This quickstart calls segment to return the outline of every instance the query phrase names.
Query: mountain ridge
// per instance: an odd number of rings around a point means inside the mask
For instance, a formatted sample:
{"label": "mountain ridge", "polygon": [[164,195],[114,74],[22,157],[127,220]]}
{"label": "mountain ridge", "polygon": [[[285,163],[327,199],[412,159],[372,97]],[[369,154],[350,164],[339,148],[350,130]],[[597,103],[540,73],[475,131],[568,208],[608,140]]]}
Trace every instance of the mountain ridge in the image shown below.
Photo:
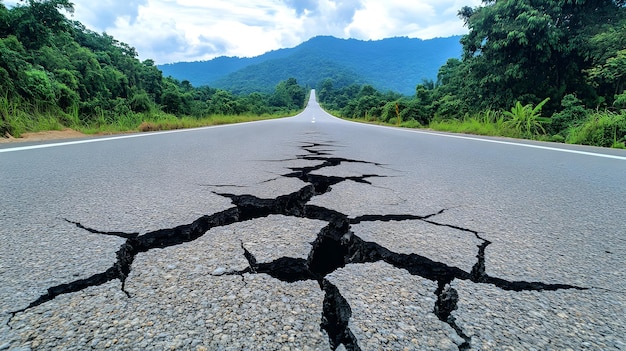
{"label": "mountain ridge", "polygon": [[341,86],[354,83],[371,85],[380,90],[398,92],[407,95],[412,95],[416,85],[425,80],[435,80],[439,68],[450,58],[460,58],[462,47],[459,41],[462,36],[455,36],[425,40],[405,37],[397,37],[375,40],[342,39],[329,36],[316,36],[295,47],[275,50],[250,58],[228,57],[223,56],[206,61],[172,63],[159,66],[165,76],[170,76],[179,80],[187,80],[195,86],[206,85],[239,93],[249,93],[255,91],[270,91],[280,81],[292,77],[296,78],[300,84],[315,87],[328,78],[332,79],[334,84]]}

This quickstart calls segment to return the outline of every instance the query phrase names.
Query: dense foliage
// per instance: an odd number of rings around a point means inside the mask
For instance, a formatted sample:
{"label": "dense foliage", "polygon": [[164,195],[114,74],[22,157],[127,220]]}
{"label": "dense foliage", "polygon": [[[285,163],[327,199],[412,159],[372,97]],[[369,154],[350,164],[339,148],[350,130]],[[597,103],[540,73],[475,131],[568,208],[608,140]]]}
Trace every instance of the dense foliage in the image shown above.
{"label": "dense foliage", "polygon": [[[280,50],[271,51],[259,56],[253,57],[232,57],[222,56],[206,61],[182,62],[163,64],[158,66],[165,76],[170,76],[180,80],[188,80],[195,86],[216,86],[214,82],[230,74],[246,68],[247,67],[257,65],[267,61],[281,59],[290,55],[290,49],[278,49]],[[303,81],[299,77],[298,81]],[[268,90],[265,86],[263,90]]]}
{"label": "dense foliage", "polygon": [[56,128],[60,126],[92,126],[124,123],[126,128],[135,128],[142,122],[161,118],[165,115],[204,117],[210,115],[270,114],[300,109],[304,104],[306,90],[293,79],[277,82],[275,90],[263,94],[251,92],[247,95],[238,95],[222,90],[206,87],[194,87],[188,82],[164,77],[152,60],[139,61],[134,48],[118,41],[105,33],[99,34],[87,29],[80,23],[67,19],[62,12],[73,12],[73,4],[68,0],[29,0],[9,9],[0,2],[0,137],[8,133],[16,135],[29,130]]}
{"label": "dense foliage", "polygon": [[557,1],[553,0],[523,0],[519,1],[484,1],[482,6],[474,8],[465,7],[458,12],[469,29],[469,33],[462,37],[463,59],[449,59],[439,70],[437,81],[424,81],[418,85],[413,97],[396,97],[378,92],[370,86],[351,86],[338,89],[331,80],[318,85],[320,99],[323,104],[347,117],[380,121],[425,125],[453,130],[464,125],[460,130],[482,133],[573,142],[586,144],[623,147],[626,140],[626,1],[592,0]]}
{"label": "dense foliage", "polygon": [[[214,60],[232,73],[220,83],[227,88],[202,86],[194,87],[190,81],[166,77],[152,60],[139,61],[134,48],[107,35],[93,32],[63,14],[74,11],[70,0],[23,0],[20,5],[7,9],[0,0],[0,136],[67,126],[82,128],[117,125],[120,129],[159,128],[150,123],[168,121],[170,127],[188,126],[189,118],[201,119],[210,116],[262,115],[286,113],[303,107],[307,89],[298,84],[317,88],[320,103],[346,117],[413,127],[424,126],[444,130],[540,139],[606,146],[623,147],[626,140],[626,0],[567,0],[483,1],[483,5],[475,8],[464,7],[459,12],[470,32],[461,38],[462,57],[437,48],[434,41],[420,41],[419,54],[400,49],[414,41],[407,38],[396,38],[374,42],[317,37],[295,48],[274,51],[261,58],[232,60],[228,57]],[[422,62],[437,62],[442,54],[449,60],[439,67],[436,79],[423,79],[428,68]],[[416,86],[410,93],[392,87]]]}
{"label": "dense foliage", "polygon": [[293,48],[277,50],[252,58],[228,58],[222,57],[202,62],[183,62],[159,66],[165,74],[181,79],[190,79],[194,85],[208,85],[235,92],[266,91],[288,77],[294,77],[303,84],[314,87],[321,83],[324,79],[331,78],[337,88],[356,83],[361,84],[367,83],[383,91],[392,90],[408,95],[413,93],[415,83],[425,79],[435,79],[438,68],[450,58],[461,58],[462,48],[459,42],[460,36],[427,40],[411,38],[391,38],[374,41],[364,41],[353,39],[342,39],[326,36],[317,36]]}
{"label": "dense foliage", "polygon": [[298,81],[307,86],[314,87],[324,78],[330,78],[334,81],[343,86],[356,83],[363,83],[362,79],[354,72],[344,67],[332,62],[326,61],[308,61],[294,60],[291,58],[284,58],[265,62],[255,65],[246,67],[214,81],[211,85],[240,94],[245,94],[254,91],[266,92],[278,83],[288,77],[297,77]]}

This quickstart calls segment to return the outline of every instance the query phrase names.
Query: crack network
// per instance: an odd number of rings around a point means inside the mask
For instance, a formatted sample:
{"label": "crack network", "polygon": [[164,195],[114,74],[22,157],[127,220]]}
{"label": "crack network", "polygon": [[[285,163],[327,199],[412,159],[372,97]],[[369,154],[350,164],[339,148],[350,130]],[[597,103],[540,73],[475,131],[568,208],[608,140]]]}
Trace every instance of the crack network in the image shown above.
{"label": "crack network", "polygon": [[[230,199],[234,207],[209,215],[205,215],[188,224],[154,231],[143,234],[99,231],[70,220],[66,221],[84,230],[98,234],[116,236],[126,240],[116,253],[117,260],[111,267],[90,277],[51,287],[46,292],[24,308],[12,312],[12,316],[45,303],[63,294],[68,294],[115,280],[121,281],[121,289],[130,297],[125,288],[125,283],[131,271],[133,262],[137,255],[154,249],[175,246],[198,239],[213,228],[275,215],[291,216],[324,221],[328,223],[319,233],[313,242],[307,259],[283,257],[271,262],[257,262],[255,256],[242,245],[242,249],[249,266],[241,271],[223,273],[228,275],[265,274],[284,282],[316,281],[324,294],[320,327],[328,335],[330,346],[334,350],[342,344],[348,350],[360,350],[358,340],[348,327],[352,314],[351,307],[338,288],[326,279],[327,275],[349,264],[383,262],[414,275],[437,283],[436,300],[432,312],[443,322],[449,324],[464,341],[458,346],[459,350],[468,350],[472,340],[456,323],[452,313],[457,307],[458,293],[450,284],[456,279],[492,285],[504,290],[518,291],[535,291],[569,289],[585,289],[571,285],[521,281],[510,281],[488,275],[485,268],[485,252],[491,242],[481,237],[478,231],[437,222],[432,219],[446,210],[422,216],[411,214],[364,215],[352,218],[336,210],[308,204],[312,198],[332,191],[331,186],[347,181],[351,181],[371,185],[369,179],[383,176],[374,174],[346,177],[318,175],[315,171],[348,163],[364,164],[379,167],[384,165],[372,162],[335,157],[331,156],[332,144],[307,143],[300,147],[307,153],[296,158],[318,163],[312,166],[293,168],[281,177],[301,179],[306,185],[295,192],[269,199],[248,195],[221,193],[216,194]],[[481,242],[477,247],[476,261],[470,272],[414,253],[406,254],[394,252],[374,242],[367,242],[352,232],[351,225],[375,221],[387,222],[398,221],[420,221],[437,226],[444,226],[473,235]]]}

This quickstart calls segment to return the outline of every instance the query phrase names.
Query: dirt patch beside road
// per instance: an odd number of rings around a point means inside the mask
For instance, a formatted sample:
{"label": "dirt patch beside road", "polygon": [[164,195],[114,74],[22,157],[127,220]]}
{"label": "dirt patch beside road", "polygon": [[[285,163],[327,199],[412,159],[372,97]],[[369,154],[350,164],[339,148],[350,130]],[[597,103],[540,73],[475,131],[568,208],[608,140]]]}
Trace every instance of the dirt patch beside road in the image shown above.
{"label": "dirt patch beside road", "polygon": [[78,131],[68,128],[62,130],[57,130],[37,132],[27,133],[23,133],[21,137],[15,138],[10,135],[0,138],[0,143],[8,143],[21,142],[38,141],[55,140],[60,139],[79,138],[86,137],[87,135]]}

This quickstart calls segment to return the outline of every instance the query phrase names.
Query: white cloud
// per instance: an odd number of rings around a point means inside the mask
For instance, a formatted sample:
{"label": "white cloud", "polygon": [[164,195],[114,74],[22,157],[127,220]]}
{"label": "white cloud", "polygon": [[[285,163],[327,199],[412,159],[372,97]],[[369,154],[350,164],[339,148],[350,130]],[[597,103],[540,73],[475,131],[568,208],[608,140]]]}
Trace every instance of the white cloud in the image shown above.
{"label": "white cloud", "polygon": [[148,0],[146,4],[138,7],[138,14],[133,22],[127,17],[120,17],[111,25],[103,29],[121,41],[126,42],[135,47],[142,57],[155,57],[158,64],[183,60],[203,60],[222,55],[237,56],[255,56],[287,44],[297,45],[299,38],[290,34],[301,25],[294,10],[282,5],[277,1],[261,1],[252,6],[245,1],[209,1],[180,0],[174,1]]}
{"label": "white cloud", "polygon": [[481,0],[425,0],[417,1],[389,0],[384,2],[376,0],[365,0],[363,8],[357,11],[354,20],[346,29],[347,34],[358,39],[380,39],[398,36],[403,36],[427,39],[462,34],[466,32],[462,22],[457,16],[458,10],[465,6],[480,6]]}
{"label": "white cloud", "polygon": [[[342,38],[355,38],[365,40],[400,36],[415,37],[425,39],[466,33],[462,21],[455,15],[462,6],[480,6],[481,0],[236,0],[73,0],[75,11],[73,19],[78,20],[96,32],[106,32],[121,41],[135,47],[141,59],[152,58],[159,64],[180,61],[206,60],[219,56],[256,56],[271,50],[295,46],[317,35],[330,35]],[[5,4],[12,5],[16,0],[6,0]]]}
{"label": "white cloud", "polygon": [[98,28],[103,28],[115,22],[120,17],[128,17],[130,21],[134,21],[138,14],[138,10],[139,6],[146,4],[148,0],[100,0],[91,2],[82,6],[81,1],[74,1],[75,5],[76,3],[74,16],[83,23]]}

